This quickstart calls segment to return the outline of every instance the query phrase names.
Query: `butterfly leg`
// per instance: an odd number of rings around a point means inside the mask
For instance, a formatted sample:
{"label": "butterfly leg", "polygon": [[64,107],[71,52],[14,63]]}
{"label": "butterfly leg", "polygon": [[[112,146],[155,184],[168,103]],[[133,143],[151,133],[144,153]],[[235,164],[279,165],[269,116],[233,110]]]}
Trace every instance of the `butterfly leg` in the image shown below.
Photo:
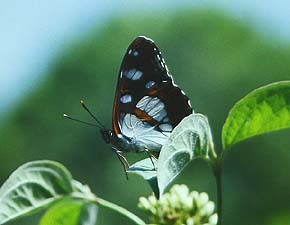
{"label": "butterfly leg", "polygon": [[155,171],[156,169],[155,165],[153,161],[154,158],[157,162],[157,158],[151,153],[149,149],[145,148],[144,150],[148,155],[154,168]]}
{"label": "butterfly leg", "polygon": [[130,166],[126,158],[121,154],[122,152],[118,150],[113,148],[113,151],[117,156],[120,162],[122,163],[123,167],[126,177],[127,181],[129,179],[128,177],[127,170],[129,167]]}

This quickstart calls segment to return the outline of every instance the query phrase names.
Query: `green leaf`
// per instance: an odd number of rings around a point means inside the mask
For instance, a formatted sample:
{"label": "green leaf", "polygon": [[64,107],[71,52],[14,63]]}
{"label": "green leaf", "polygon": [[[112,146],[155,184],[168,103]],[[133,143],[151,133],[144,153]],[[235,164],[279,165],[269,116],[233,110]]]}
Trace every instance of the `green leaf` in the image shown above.
{"label": "green leaf", "polygon": [[157,173],[156,168],[157,162],[156,160],[152,158],[153,162],[155,165],[155,167],[154,167],[150,158],[148,158],[137,162],[129,167],[127,171],[130,173],[133,173],[138,175],[142,177],[146,180],[147,180],[152,189],[154,193],[158,198],[159,195],[159,191],[157,183]]}
{"label": "green leaf", "polygon": [[97,213],[98,209],[96,205],[82,200],[72,199],[67,199],[59,202],[48,210],[41,220],[40,225],[95,225],[97,220]]}
{"label": "green leaf", "polygon": [[72,184],[72,177],[68,170],[59,163],[51,161],[35,161],[24,164],[14,171],[0,189],[0,224],[3,224],[13,219],[36,212],[37,211],[60,199],[73,191]]}
{"label": "green leaf", "polygon": [[222,139],[224,150],[239,142],[257,135],[265,134],[266,133],[283,129],[290,127],[290,81],[284,81],[280,82],[277,82],[257,89],[246,96],[234,105],[229,114],[223,127],[222,134]]}
{"label": "green leaf", "polygon": [[208,152],[211,145],[213,145],[212,137],[210,127],[207,119],[204,115],[200,114],[191,114],[183,119],[178,126],[175,127],[166,144],[162,148],[158,159],[157,172],[157,177],[160,194],[162,194],[167,186],[176,178],[189,162],[195,158],[200,157],[208,157]]}

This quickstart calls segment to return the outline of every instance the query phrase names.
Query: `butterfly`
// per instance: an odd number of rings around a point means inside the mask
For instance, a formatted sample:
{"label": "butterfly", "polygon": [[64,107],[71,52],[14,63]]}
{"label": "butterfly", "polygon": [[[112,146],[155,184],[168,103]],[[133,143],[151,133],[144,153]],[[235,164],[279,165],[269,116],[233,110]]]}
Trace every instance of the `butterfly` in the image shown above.
{"label": "butterfly", "polygon": [[185,117],[189,115],[193,112],[189,99],[181,89],[174,83],[159,49],[151,39],[143,36],[139,36],[129,45],[122,62],[120,69],[113,107],[112,129],[108,129],[100,123],[97,119],[82,102],[83,107],[95,118],[99,125],[101,134],[105,142],[112,145],[112,149],[124,166],[128,167],[129,164],[123,154],[129,152],[147,152],[150,156],[160,152],[162,146],[164,145],[175,126]]}

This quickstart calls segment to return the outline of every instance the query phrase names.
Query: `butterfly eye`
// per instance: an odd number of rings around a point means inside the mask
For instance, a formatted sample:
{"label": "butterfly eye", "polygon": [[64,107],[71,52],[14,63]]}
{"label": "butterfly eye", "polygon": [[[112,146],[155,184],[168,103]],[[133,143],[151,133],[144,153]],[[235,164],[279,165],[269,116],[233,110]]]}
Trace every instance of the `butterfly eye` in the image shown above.
{"label": "butterfly eye", "polygon": [[148,89],[152,88],[155,84],[155,82],[154,81],[150,81],[146,83],[145,87]]}

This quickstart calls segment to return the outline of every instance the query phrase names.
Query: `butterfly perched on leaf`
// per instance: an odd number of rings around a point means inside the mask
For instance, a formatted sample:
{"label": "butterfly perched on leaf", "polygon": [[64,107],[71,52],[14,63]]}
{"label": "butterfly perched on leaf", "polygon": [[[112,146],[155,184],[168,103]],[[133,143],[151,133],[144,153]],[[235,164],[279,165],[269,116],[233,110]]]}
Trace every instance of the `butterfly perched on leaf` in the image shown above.
{"label": "butterfly perched on leaf", "polygon": [[129,152],[146,152],[150,155],[159,152],[174,128],[183,118],[189,115],[193,112],[189,99],[181,89],[175,84],[171,75],[170,75],[164,60],[158,48],[152,40],[143,36],[139,36],[129,46],[123,59],[120,70],[118,80],[113,108],[112,130],[105,128],[90,112],[83,103],[83,107],[97,120],[103,138],[105,142],[112,145],[113,150],[124,165],[129,165],[123,154]]}

